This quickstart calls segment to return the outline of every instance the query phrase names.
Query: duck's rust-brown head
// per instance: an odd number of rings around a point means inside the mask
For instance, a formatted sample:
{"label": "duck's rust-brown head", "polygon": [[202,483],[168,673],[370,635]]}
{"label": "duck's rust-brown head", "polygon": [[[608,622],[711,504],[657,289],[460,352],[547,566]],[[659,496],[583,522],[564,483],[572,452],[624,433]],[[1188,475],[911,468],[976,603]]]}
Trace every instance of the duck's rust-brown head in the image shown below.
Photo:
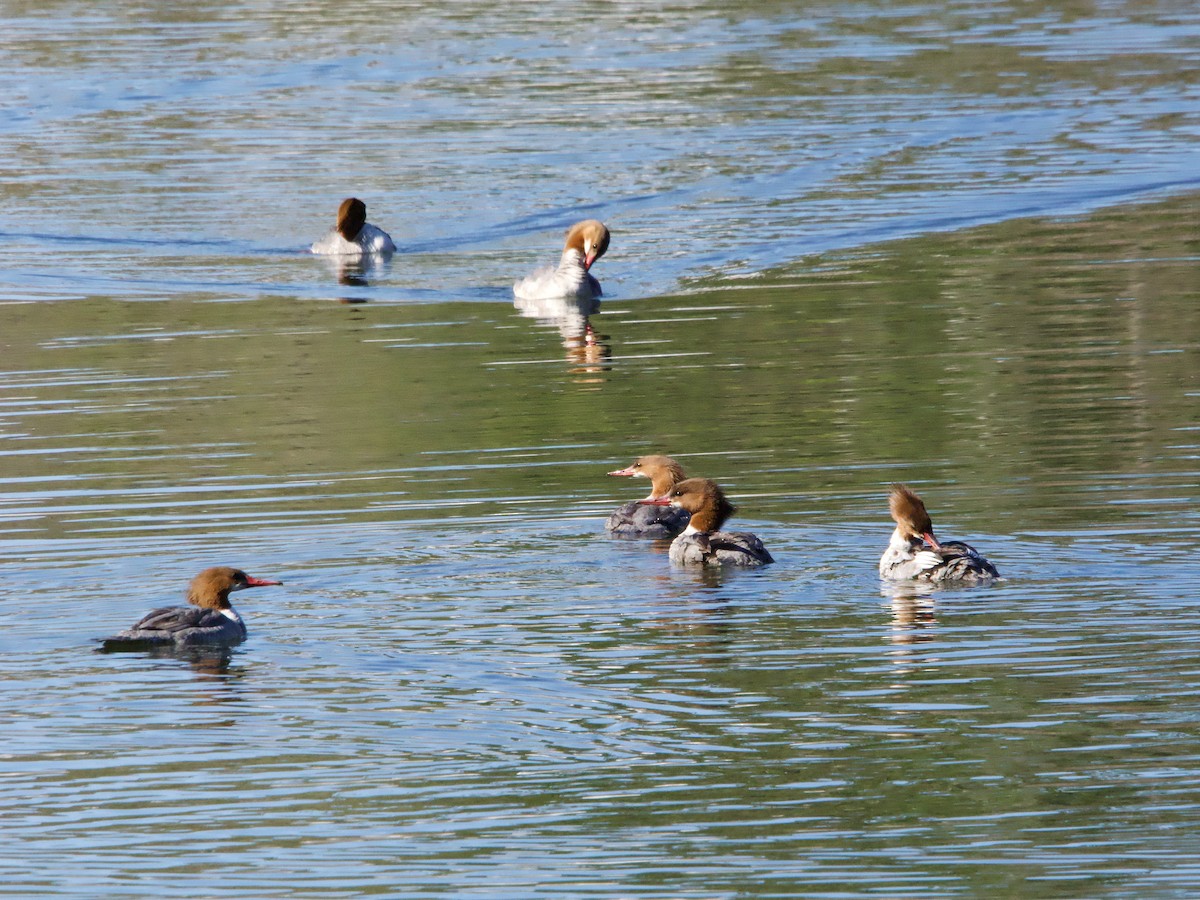
{"label": "duck's rust-brown head", "polygon": [[229,609],[230,605],[228,597],[231,592],[253,587],[281,585],[281,581],[254,578],[241,570],[225,566],[207,568],[192,579],[186,596],[188,602],[199,607],[215,609]]}
{"label": "duck's rust-brown head", "polygon": [[336,225],[337,231],[348,241],[355,241],[366,221],[366,204],[358,198],[347,198],[341,204],[338,211]]}
{"label": "duck's rust-brown head", "polygon": [[729,501],[714,480],[701,478],[690,478],[679,483],[670,491],[665,499],[646,501],[641,502],[656,505],[675,505],[690,513],[689,529],[706,533],[719,530],[726,520],[736,511],[736,507]]}
{"label": "duck's rust-brown head", "polygon": [[681,465],[671,457],[663,455],[648,455],[637,458],[630,466],[623,469],[606,473],[611,476],[644,477],[651,480],[652,490],[649,499],[665,498],[671,489],[687,477]]}

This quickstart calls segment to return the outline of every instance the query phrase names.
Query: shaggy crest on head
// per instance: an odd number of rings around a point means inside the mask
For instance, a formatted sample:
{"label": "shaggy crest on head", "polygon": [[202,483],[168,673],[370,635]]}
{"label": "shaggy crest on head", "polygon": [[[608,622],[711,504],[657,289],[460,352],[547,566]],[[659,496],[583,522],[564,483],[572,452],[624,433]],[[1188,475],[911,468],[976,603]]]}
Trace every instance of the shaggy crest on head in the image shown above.
{"label": "shaggy crest on head", "polygon": [[891,516],[900,529],[903,536],[908,539],[919,538],[928,542],[936,548],[938,544],[934,538],[931,519],[921,498],[905,485],[897,483],[891,486],[889,497],[889,508]]}
{"label": "shaggy crest on head", "polygon": [[366,204],[358,198],[346,198],[339,207],[336,223],[336,229],[348,242],[356,239],[366,222]]}

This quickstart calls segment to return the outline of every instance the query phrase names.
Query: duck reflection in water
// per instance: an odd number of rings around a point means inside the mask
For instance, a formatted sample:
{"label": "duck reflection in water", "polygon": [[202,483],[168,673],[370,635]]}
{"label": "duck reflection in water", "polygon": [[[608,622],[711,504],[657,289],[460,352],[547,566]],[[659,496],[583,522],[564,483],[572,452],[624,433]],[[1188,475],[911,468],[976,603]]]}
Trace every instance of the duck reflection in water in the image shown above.
{"label": "duck reflection in water", "polygon": [[569,370],[574,374],[596,374],[611,369],[611,349],[605,342],[607,337],[596,332],[590,324],[585,325],[585,334],[576,339],[564,339],[563,345],[567,352],[566,359],[574,366]]}
{"label": "duck reflection in water", "polygon": [[514,307],[521,316],[534,319],[541,325],[557,329],[566,352],[565,356],[573,374],[595,375],[611,369],[611,351],[607,336],[596,332],[589,319],[600,310],[600,300],[594,297],[582,298],[574,297],[528,298],[516,297]]}
{"label": "duck reflection in water", "polygon": [[[243,667],[233,667],[232,662],[235,651],[231,647],[209,646],[160,646],[143,648],[137,655],[150,659],[172,660],[187,664],[195,674],[206,679],[218,679],[222,682],[231,682],[241,678],[245,673]],[[232,696],[222,697],[212,696],[213,700],[240,699]]]}
{"label": "duck reflection in water", "polygon": [[[391,260],[390,256],[366,256],[360,257],[338,256],[324,256],[320,259],[338,284],[348,287],[369,287],[373,279],[386,273],[390,267]],[[336,298],[340,303],[347,304],[365,303],[369,299],[364,296],[344,296]]]}
{"label": "duck reflection in water", "polygon": [[891,593],[891,641],[894,645],[901,646],[930,642],[935,639],[937,622],[934,601],[930,595],[932,588],[914,585]]}
{"label": "duck reflection in water", "polygon": [[738,607],[734,597],[721,593],[723,582],[717,570],[688,573],[697,577],[681,579],[687,583],[681,585],[678,571],[663,583],[658,601],[662,612],[648,618],[646,623],[650,630],[659,632],[665,638],[658,644],[665,652],[693,657],[702,665],[725,665],[741,637],[735,618]]}

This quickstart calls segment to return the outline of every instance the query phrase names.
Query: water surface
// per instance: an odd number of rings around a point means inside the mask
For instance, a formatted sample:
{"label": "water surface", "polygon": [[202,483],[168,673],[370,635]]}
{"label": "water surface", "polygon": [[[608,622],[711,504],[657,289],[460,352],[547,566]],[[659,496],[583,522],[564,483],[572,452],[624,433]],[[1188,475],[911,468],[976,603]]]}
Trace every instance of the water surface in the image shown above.
{"label": "water surface", "polygon": [[[1200,888],[1197,862],[1197,424],[1197,14],[1188,6],[600,4],[568,19],[555,6],[398,4],[7,5],[0,117],[0,577],[2,893],[10,896],[265,897],[1193,896]],[[723,485],[780,562],[760,572],[697,573],[671,568],[664,546],[605,538],[603,515],[646,488],[603,475],[643,452],[667,452]],[[251,639],[231,653],[179,658],[94,654],[92,641],[177,598],[198,569],[226,562],[287,584],[238,595]],[[994,588],[923,593],[881,585],[874,569],[889,532],[885,489],[901,479],[924,493],[941,534],[977,543],[1008,577]],[[591,215],[614,227],[600,308],[514,308],[511,280],[555,257],[564,226]],[[389,264],[349,271],[302,254],[352,192],[401,246]]]}

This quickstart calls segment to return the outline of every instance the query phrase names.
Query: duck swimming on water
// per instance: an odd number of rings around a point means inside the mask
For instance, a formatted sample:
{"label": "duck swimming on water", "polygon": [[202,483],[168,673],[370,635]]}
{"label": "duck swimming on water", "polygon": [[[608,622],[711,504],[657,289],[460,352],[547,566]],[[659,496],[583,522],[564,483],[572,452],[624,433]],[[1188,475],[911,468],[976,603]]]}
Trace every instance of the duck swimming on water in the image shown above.
{"label": "duck swimming on water", "polygon": [[602,292],[599,281],[589,273],[592,265],[606,253],[611,238],[608,228],[598,220],[590,219],[575,224],[567,232],[563,252],[557,267],[546,267],[515,283],[513,290],[517,299],[526,301],[568,297],[587,300],[601,296]]}
{"label": "duck swimming on water", "polygon": [[247,631],[243,620],[229,602],[229,593],[253,587],[281,585],[280,581],[255,578],[238,569],[221,566],[204,570],[191,581],[187,594],[188,606],[165,607],[153,610],[132,626],[103,641],[102,650],[107,652],[150,649],[155,647],[230,646],[240,643],[246,638]]}
{"label": "duck swimming on water", "polygon": [[757,536],[746,532],[726,532],[719,529],[736,509],[728,500],[719,486],[711,479],[689,478],[676,484],[665,499],[643,500],[643,504],[676,506],[690,513],[690,521],[685,530],[671,544],[669,555],[673,563],[690,566],[724,566],[755,567],[773,563],[774,559]]}
{"label": "duck swimming on water", "polygon": [[366,222],[366,204],[358,198],[347,198],[340,205],[335,226],[323,237],[311,246],[310,251],[318,255],[351,256],[384,255],[391,253],[396,249],[392,239],[386,232]]}
{"label": "duck swimming on water", "polygon": [[[619,537],[673,538],[684,530],[691,515],[681,507],[652,505],[638,501],[634,501],[623,505],[612,512],[605,523],[606,531]],[[648,455],[637,458],[629,467],[607,473],[612,476],[648,478],[651,482],[651,491],[646,501],[666,499],[673,488],[686,477],[682,466],[671,457],[662,455]]]}
{"label": "duck swimming on water", "polygon": [[1000,577],[997,568],[970,545],[959,541],[939,541],[934,537],[931,519],[921,498],[906,485],[893,483],[889,495],[889,509],[896,526],[889,543],[880,560],[879,571],[882,578],[899,581],[914,580],[938,584],[958,583],[963,584],[988,583]]}

